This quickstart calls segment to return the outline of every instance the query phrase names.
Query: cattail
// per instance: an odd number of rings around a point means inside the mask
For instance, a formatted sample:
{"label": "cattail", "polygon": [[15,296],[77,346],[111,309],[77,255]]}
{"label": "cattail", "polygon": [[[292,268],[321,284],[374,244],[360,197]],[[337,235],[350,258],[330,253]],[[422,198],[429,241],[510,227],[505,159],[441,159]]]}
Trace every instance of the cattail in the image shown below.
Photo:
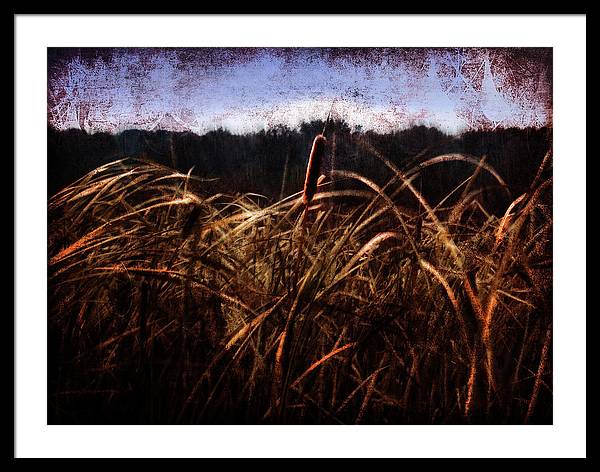
{"label": "cattail", "polygon": [[325,149],[326,139],[323,134],[319,134],[314,139],[308,163],[306,176],[303,195],[303,203],[306,205],[310,204],[316,192],[317,185],[320,174],[320,168]]}

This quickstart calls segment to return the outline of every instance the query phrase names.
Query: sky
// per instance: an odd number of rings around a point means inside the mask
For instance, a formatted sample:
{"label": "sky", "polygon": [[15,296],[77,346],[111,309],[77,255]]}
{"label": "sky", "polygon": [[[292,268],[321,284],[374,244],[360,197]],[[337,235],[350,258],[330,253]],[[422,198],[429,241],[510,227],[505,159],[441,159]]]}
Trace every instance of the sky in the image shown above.
{"label": "sky", "polygon": [[458,134],[464,131],[502,127],[539,127],[552,125],[552,48],[198,48],[123,48],[115,49],[71,48],[48,48],[48,124],[59,130],[75,128],[91,133],[100,132],[116,133],[129,129],[188,131],[200,134],[219,128],[238,134],[258,131],[280,125],[296,128],[304,121],[325,119],[330,110],[334,118],[345,120],[353,130],[371,130],[384,133],[408,128],[417,125],[434,126],[449,134]]}

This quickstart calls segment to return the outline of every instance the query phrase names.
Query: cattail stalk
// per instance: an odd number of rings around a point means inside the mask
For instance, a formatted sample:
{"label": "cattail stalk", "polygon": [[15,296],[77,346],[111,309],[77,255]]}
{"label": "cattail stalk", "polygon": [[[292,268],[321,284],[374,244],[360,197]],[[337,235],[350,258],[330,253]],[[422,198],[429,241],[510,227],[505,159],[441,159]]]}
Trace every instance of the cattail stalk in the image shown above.
{"label": "cattail stalk", "polygon": [[281,188],[280,193],[280,197],[278,199],[283,200],[286,185],[288,174],[288,168],[290,157],[291,151],[288,151],[285,162]]}
{"label": "cattail stalk", "polygon": [[308,163],[304,187],[303,198],[303,203],[306,207],[309,205],[316,192],[318,180],[320,173],[320,169],[323,157],[325,151],[326,139],[323,134],[319,134],[314,139]]}

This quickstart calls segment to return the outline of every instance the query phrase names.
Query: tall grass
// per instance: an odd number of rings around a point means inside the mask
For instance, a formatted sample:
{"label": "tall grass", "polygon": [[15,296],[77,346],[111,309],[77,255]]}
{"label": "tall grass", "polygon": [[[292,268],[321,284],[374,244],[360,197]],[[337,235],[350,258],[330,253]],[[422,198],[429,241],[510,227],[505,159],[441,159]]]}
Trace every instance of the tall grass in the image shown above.
{"label": "tall grass", "polygon": [[[307,172],[307,189],[268,205],[258,195],[208,195],[205,181],[150,162],[126,159],[100,167],[54,196],[49,202],[49,422],[168,423],[379,423],[493,423],[552,422],[550,338],[552,329],[551,206],[550,154],[527,192],[517,198],[498,216],[482,207],[475,191],[480,173],[488,173],[503,184],[501,177],[484,161],[455,154],[400,169],[367,144],[375,162],[389,170],[388,180],[378,183],[350,171],[334,170],[335,185]],[[474,173],[437,205],[428,201],[415,184],[423,168],[434,165],[451,167],[456,160],[471,162]],[[505,184],[497,191],[510,193]]]}

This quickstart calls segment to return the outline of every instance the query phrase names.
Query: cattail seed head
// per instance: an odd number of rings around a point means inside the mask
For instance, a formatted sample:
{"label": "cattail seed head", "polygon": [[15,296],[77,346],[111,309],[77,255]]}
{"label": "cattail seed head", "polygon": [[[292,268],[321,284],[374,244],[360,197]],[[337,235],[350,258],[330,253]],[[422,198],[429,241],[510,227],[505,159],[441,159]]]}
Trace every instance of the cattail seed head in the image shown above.
{"label": "cattail seed head", "polygon": [[320,169],[323,156],[325,151],[326,139],[322,134],[318,134],[314,139],[308,163],[303,195],[303,203],[308,206],[316,192],[317,185],[320,174]]}

